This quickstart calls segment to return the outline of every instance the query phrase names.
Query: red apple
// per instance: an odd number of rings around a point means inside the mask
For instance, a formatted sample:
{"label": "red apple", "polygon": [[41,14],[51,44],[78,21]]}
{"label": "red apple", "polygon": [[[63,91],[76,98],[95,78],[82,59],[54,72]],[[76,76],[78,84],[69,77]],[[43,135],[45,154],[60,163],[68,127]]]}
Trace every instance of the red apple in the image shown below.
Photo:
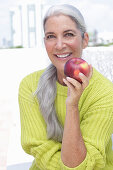
{"label": "red apple", "polygon": [[75,79],[81,83],[82,83],[82,82],[78,75],[79,75],[80,72],[84,74],[84,75],[88,77],[90,69],[88,63],[84,60],[80,58],[73,58],[69,59],[66,63],[64,67],[64,74],[67,76]]}

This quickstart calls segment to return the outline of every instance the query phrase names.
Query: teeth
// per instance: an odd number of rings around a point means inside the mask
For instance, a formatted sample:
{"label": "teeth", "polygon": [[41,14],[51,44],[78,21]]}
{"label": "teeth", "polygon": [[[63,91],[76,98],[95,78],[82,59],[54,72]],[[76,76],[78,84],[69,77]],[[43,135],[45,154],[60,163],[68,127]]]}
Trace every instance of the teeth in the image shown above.
{"label": "teeth", "polygon": [[57,57],[62,58],[68,57],[70,54],[66,54],[62,55],[57,55]]}

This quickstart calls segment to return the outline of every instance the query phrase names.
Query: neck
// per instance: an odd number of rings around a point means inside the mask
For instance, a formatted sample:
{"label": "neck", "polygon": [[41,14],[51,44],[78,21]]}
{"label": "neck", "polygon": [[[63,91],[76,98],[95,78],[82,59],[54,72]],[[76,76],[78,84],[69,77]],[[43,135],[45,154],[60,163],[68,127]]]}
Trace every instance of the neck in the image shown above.
{"label": "neck", "polygon": [[57,70],[57,80],[61,85],[66,86],[64,82],[63,83],[63,78],[67,78],[66,77],[64,73],[59,73]]}

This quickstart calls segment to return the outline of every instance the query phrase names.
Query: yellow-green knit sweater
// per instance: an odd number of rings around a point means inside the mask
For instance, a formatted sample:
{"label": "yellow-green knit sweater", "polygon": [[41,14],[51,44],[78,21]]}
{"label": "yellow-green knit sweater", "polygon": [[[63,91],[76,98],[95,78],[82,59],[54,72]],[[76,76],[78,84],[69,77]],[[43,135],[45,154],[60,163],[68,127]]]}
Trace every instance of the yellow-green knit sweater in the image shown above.
{"label": "yellow-green knit sweater", "polygon": [[[91,79],[89,85],[85,90],[82,95],[79,102],[80,126],[83,137],[87,150],[87,154],[85,160],[78,166],[74,168],[70,168],[64,165],[61,160],[61,143],[50,140],[47,139],[46,126],[45,122],[39,110],[39,106],[37,100],[33,95],[37,87],[38,81],[43,71],[35,72],[25,77],[20,84],[19,93],[19,101],[21,124],[21,140],[22,146],[26,153],[34,156],[34,161],[30,170],[90,170],[113,170],[113,156],[112,143],[111,136],[113,132],[113,83],[106,79],[99,73],[94,69],[92,78]],[[66,109],[65,101],[67,96],[67,87],[60,85],[57,81],[57,94],[55,102],[55,105],[58,118],[62,125],[64,125]]]}

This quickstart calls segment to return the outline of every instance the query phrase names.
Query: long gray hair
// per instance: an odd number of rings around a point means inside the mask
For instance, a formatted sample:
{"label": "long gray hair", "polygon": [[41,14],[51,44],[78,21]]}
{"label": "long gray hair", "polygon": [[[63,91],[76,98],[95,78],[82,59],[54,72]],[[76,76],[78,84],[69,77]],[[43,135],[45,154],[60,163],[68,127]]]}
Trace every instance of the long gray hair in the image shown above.
{"label": "long gray hair", "polygon": [[[62,140],[63,132],[63,128],[60,123],[57,117],[56,111],[54,106],[56,95],[56,91],[57,91],[56,87],[57,75],[57,71],[54,65],[52,64],[50,64],[46,69],[42,75],[39,80],[38,85],[36,92],[41,112],[43,116],[47,126],[47,133],[48,139],[52,139],[61,142]],[[83,16],[82,15],[78,9],[70,5],[64,4],[62,5],[58,5],[50,7],[45,16],[43,22],[43,26],[45,29],[45,24],[47,20],[50,16],[55,16],[61,14],[68,16],[76,23],[77,27],[81,32],[81,34],[82,38],[85,32],[86,32],[86,28]]]}

